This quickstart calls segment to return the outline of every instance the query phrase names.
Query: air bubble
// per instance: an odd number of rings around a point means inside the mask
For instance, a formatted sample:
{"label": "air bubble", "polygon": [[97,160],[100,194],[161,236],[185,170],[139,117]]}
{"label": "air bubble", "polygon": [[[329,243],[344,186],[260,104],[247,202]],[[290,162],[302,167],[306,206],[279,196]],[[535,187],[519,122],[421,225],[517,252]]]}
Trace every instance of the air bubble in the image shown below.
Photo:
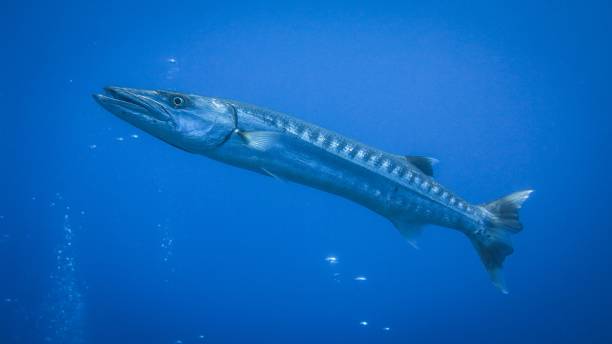
{"label": "air bubble", "polygon": [[338,262],[338,261],[337,257],[333,256],[328,256],[325,258],[325,262],[326,261],[330,264],[337,264]]}

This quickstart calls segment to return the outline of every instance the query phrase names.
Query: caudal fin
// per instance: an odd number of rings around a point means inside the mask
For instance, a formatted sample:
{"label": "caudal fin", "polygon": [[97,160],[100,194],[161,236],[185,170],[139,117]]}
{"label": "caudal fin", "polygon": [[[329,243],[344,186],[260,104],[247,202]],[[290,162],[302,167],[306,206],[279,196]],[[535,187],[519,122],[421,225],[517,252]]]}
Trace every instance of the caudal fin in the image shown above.
{"label": "caudal fin", "polygon": [[513,252],[511,239],[511,235],[520,232],[523,227],[519,219],[519,211],[523,204],[534,190],[525,190],[514,193],[492,202],[481,206],[487,215],[485,222],[485,227],[481,230],[470,236],[470,238],[491,278],[492,282],[503,293],[508,293],[503,276],[502,269],[505,258]]}

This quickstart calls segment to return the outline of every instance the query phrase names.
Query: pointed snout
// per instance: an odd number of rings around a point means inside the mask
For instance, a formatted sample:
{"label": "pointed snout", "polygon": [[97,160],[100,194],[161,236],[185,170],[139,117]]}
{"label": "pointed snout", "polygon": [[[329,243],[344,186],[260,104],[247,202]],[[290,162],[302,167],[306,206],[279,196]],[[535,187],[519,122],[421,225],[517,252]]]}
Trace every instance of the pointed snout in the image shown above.
{"label": "pointed snout", "polygon": [[169,120],[170,116],[164,105],[158,100],[159,96],[158,92],[150,90],[145,90],[112,86],[104,87],[104,93],[93,95],[94,100],[106,109],[119,117],[124,118],[127,116],[145,116],[160,121],[165,121]]}

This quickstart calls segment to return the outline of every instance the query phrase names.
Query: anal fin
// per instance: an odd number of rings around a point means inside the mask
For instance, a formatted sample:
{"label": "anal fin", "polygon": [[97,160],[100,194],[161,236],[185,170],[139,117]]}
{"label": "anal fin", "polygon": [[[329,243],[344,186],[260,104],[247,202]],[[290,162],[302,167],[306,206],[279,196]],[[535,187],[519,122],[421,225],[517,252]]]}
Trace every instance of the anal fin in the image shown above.
{"label": "anal fin", "polygon": [[413,248],[417,249],[421,248],[418,245],[417,239],[421,234],[423,229],[423,225],[419,223],[404,222],[398,221],[392,221],[394,225],[400,233]]}

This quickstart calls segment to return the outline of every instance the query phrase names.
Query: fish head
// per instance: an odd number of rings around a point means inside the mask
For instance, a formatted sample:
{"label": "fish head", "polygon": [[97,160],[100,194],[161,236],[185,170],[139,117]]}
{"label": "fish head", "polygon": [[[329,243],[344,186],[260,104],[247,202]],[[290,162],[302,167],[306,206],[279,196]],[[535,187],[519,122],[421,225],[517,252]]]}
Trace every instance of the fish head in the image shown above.
{"label": "fish head", "polygon": [[232,105],[220,99],[170,91],[156,90],[145,90],[116,87],[106,87],[103,94],[93,94],[94,99],[104,108],[118,117],[160,139],[170,144],[186,151],[197,153],[213,149],[224,143],[236,129],[236,110]]}

